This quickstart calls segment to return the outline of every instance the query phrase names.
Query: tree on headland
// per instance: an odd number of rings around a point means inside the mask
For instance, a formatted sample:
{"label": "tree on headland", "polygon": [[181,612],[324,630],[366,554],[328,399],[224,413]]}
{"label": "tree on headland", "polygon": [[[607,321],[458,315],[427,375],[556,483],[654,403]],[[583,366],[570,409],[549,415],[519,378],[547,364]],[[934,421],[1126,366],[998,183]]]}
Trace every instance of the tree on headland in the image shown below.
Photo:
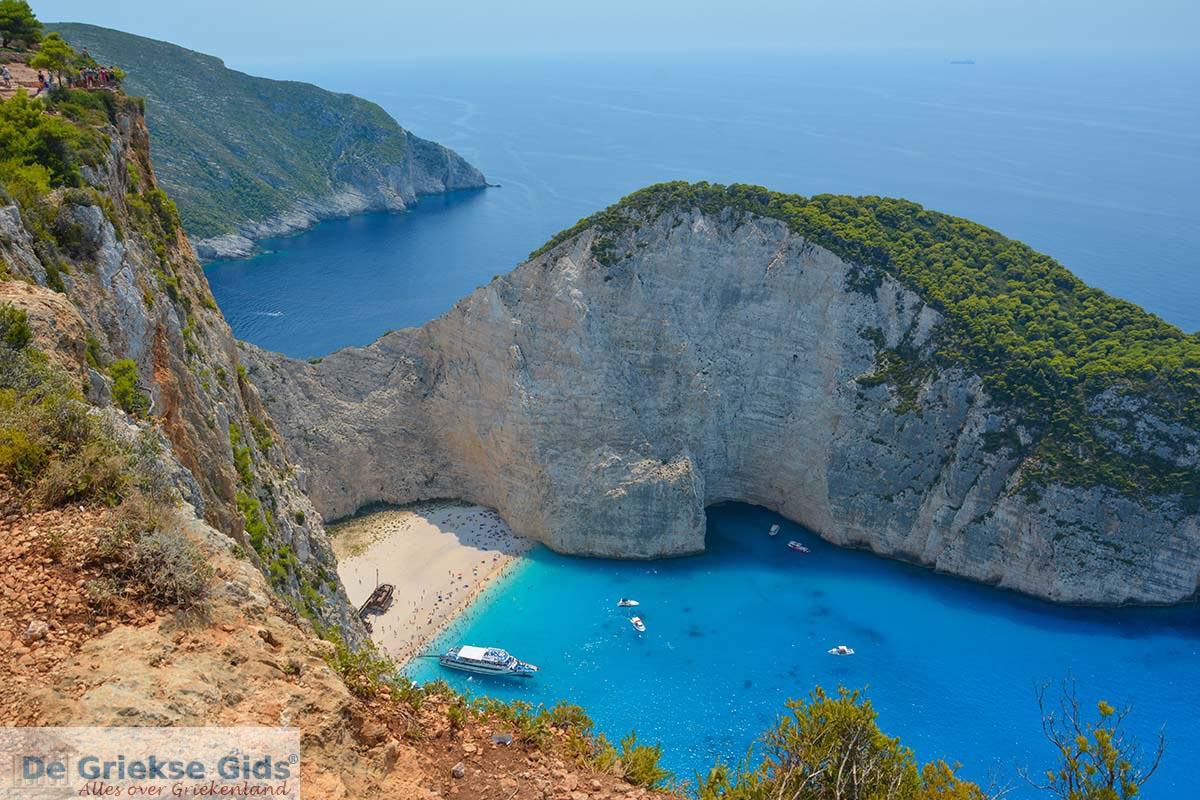
{"label": "tree on headland", "polygon": [[63,86],[63,74],[73,72],[76,55],[74,51],[66,41],[56,32],[51,32],[44,39],[39,50],[29,63],[34,68],[49,70],[55,74],[59,88]]}
{"label": "tree on headland", "polygon": [[35,44],[41,40],[42,25],[37,19],[28,3],[23,0],[0,0],[0,41],[3,47],[7,47],[13,42],[20,42],[28,46]]}
{"label": "tree on headland", "polygon": [[940,760],[919,767],[912,751],[878,729],[876,710],[859,692],[840,687],[835,697],[818,687],[804,700],[787,701],[788,712],[762,737],[762,761],[753,767],[750,755],[735,769],[720,764],[705,777],[697,779],[699,800],[993,800],[1004,792],[986,792],[975,783],[958,778],[953,767]]}
{"label": "tree on headland", "polygon": [[1139,796],[1141,788],[1155,772],[1165,751],[1165,733],[1160,730],[1152,755],[1144,753],[1135,739],[1127,734],[1121,725],[1132,709],[1128,706],[1118,709],[1103,701],[1097,704],[1098,718],[1094,721],[1085,721],[1074,681],[1069,679],[1061,685],[1057,711],[1051,708],[1046,696],[1050,684],[1042,685],[1037,692],[1038,705],[1042,713],[1044,734],[1058,753],[1059,763],[1056,769],[1047,771],[1044,780],[1035,780],[1026,773],[1022,775],[1033,786],[1063,800],[1127,800]]}

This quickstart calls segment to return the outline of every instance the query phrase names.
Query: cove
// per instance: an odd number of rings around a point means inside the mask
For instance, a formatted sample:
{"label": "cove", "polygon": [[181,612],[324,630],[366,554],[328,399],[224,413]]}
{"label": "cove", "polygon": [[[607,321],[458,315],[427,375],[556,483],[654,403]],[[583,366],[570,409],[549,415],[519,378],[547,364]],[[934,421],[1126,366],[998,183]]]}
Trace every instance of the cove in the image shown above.
{"label": "cove", "polygon": [[489,267],[478,258],[480,242],[487,235],[488,209],[497,201],[484,190],[466,190],[422,198],[416,207],[404,213],[375,212],[324,222],[297,235],[261,240],[261,252],[250,259],[214,262],[205,266],[206,273],[223,313],[237,336],[267,349],[302,358],[321,356],[346,346],[368,344],[387,330],[419,325],[447,309],[472,288],[513,265],[497,262],[485,278],[480,271]]}
{"label": "cove", "polygon": [[[867,687],[885,733],[902,738],[922,762],[938,758],[961,762],[964,776],[986,783],[993,774],[1017,787],[1010,797],[1033,796],[1015,774],[1021,765],[1037,774],[1052,764],[1053,755],[1041,735],[1034,685],[1072,675],[1089,710],[1098,699],[1135,706],[1128,726],[1147,747],[1164,722],[1169,743],[1163,765],[1146,788],[1147,797],[1191,797],[1200,741],[1195,725],[1200,702],[1200,607],[1099,609],[1056,606],[822,542],[814,533],[758,507],[730,504],[709,508],[706,554],[649,563],[564,557],[539,546],[513,576],[489,590],[429,651],[460,643],[500,646],[542,667],[538,677],[525,681],[473,677],[443,670],[432,659],[418,659],[407,668],[417,681],[443,677],[474,694],[552,704],[563,698],[583,706],[610,739],[636,728],[641,742],[663,741],[665,765],[687,780],[722,759],[736,762],[782,710],[785,699],[805,696],[814,685]],[[618,597],[635,597],[648,631],[638,636],[616,603]],[[842,642],[856,648],[857,656],[837,659],[825,651]],[[785,544],[794,537],[813,549],[809,555],[792,553]],[[777,538],[766,535],[772,523],[783,525]]]}

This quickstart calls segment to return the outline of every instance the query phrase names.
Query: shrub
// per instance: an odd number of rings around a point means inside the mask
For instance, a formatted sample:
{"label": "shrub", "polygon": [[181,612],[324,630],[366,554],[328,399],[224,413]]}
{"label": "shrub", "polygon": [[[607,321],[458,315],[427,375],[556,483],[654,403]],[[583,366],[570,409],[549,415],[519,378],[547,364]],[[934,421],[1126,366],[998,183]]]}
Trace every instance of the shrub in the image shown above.
{"label": "shrub", "polygon": [[1140,795],[1140,789],[1158,769],[1166,747],[1165,735],[1160,729],[1155,748],[1150,752],[1144,752],[1137,741],[1123,726],[1131,707],[1117,708],[1102,700],[1096,704],[1097,714],[1095,720],[1087,720],[1073,680],[1069,679],[1062,684],[1056,704],[1047,698],[1049,684],[1039,687],[1037,701],[1043,720],[1043,733],[1059,758],[1055,768],[1046,771],[1044,780],[1034,780],[1026,772],[1022,775],[1034,787],[1061,800],[1128,800]]}
{"label": "shrub", "polygon": [[252,483],[254,477],[251,460],[251,451],[249,445],[242,445],[243,439],[241,429],[237,424],[229,423],[229,437],[236,471],[243,486],[249,487]]}
{"label": "shrub", "polygon": [[103,346],[97,338],[88,330],[86,341],[86,357],[88,365],[93,369],[99,371],[105,368],[105,355]]}
{"label": "shrub", "polygon": [[578,732],[585,735],[590,734],[593,729],[594,723],[581,706],[561,701],[550,709],[549,714],[550,723],[559,729]]}
{"label": "shrub", "polygon": [[213,576],[212,569],[194,545],[179,530],[171,531],[160,528],[142,536],[136,541],[125,565],[128,577],[139,589],[142,596],[160,605],[187,608],[194,607],[206,599]]}
{"label": "shrub", "polygon": [[112,515],[110,525],[99,538],[93,560],[104,567],[108,575],[104,582],[118,588],[120,593],[167,607],[194,608],[207,598],[214,573],[199,550],[182,531],[179,518],[174,509],[134,488]]}
{"label": "shrub", "polygon": [[97,250],[95,242],[89,238],[83,225],[77,222],[68,221],[64,215],[60,214],[57,218],[52,229],[58,247],[72,258],[78,261],[94,256]]}
{"label": "shrub", "polygon": [[41,504],[47,508],[80,500],[96,501],[110,506],[116,505],[126,494],[131,484],[130,476],[131,456],[127,448],[109,438],[99,436],[86,442],[76,451],[62,456],[47,464],[39,480],[36,494]]}
{"label": "shrub", "polygon": [[622,775],[626,781],[633,784],[652,788],[664,784],[671,779],[672,773],[660,766],[662,751],[661,742],[652,746],[638,744],[636,732],[632,731],[620,741],[620,760]]}
{"label": "shrub", "polygon": [[80,168],[83,151],[91,150],[99,134],[91,131],[86,132],[66,120],[48,113],[42,103],[19,93],[0,103],[0,181],[19,201],[33,199],[27,196],[28,190],[39,187],[80,186],[82,182]]}
{"label": "shrub", "polygon": [[63,193],[62,198],[63,205],[90,206],[94,206],[98,204],[97,196],[93,190],[74,187],[66,189]]}
{"label": "shrub", "polygon": [[114,400],[121,409],[133,416],[144,417],[150,411],[150,401],[139,388],[139,376],[137,365],[131,359],[120,359],[113,362],[108,369],[109,376],[113,379],[112,394]]}
{"label": "shrub", "polygon": [[462,697],[458,696],[451,700],[446,709],[450,738],[453,742],[459,733],[465,725],[467,720],[467,708]]}
{"label": "shrub", "polygon": [[704,778],[698,778],[698,800],[765,800],[778,797],[803,798],[876,798],[892,800],[988,800],[979,786],[959,779],[948,765],[938,761],[919,769],[911,751],[878,729],[874,707],[857,692],[840,687],[836,696],[830,696],[817,686],[806,700],[787,701],[788,713],[762,737],[763,758],[759,764],[751,765],[751,754],[735,769],[719,764]]}
{"label": "shrub", "polygon": [[243,518],[245,531],[252,547],[260,557],[265,555],[266,549],[266,539],[269,532],[269,528],[259,501],[240,489],[236,494],[236,504]]}
{"label": "shrub", "polygon": [[99,502],[113,507],[137,489],[160,503],[174,502],[173,479],[162,467],[157,439],[145,434],[132,444],[120,436],[103,416],[94,412],[62,371],[48,364],[43,354],[26,346],[18,351],[0,339],[0,468],[27,497],[44,508],[67,502]]}
{"label": "shrub", "polygon": [[334,651],[325,658],[328,664],[342,679],[349,690],[357,696],[368,699],[375,697],[382,685],[394,685],[397,673],[395,665],[390,659],[379,654],[370,642],[357,651],[351,648],[340,636],[330,635],[329,638],[334,645]]}
{"label": "shrub", "polygon": [[260,450],[267,450],[275,442],[270,430],[266,423],[255,416],[251,415],[249,419],[254,440]]}
{"label": "shrub", "polygon": [[8,303],[0,305],[0,340],[15,350],[20,350],[29,344],[33,338],[33,333],[28,321],[28,316],[26,311],[16,308]]}
{"label": "shrub", "polygon": [[[19,486],[27,486],[33,483],[35,479],[44,469],[49,460],[50,453],[47,447],[40,441],[21,428],[5,425],[0,431],[0,470]],[[4,403],[7,398],[0,396],[0,404]]]}

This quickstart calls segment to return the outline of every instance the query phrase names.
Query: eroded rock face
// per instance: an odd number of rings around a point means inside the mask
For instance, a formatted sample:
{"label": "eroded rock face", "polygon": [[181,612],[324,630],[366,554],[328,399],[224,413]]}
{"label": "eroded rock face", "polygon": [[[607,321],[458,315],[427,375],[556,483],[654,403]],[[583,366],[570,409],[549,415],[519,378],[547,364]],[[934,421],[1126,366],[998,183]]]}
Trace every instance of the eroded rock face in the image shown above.
{"label": "eroded rock face", "polygon": [[[0,205],[0,302],[26,311],[37,348],[74,378],[82,393],[101,406],[112,402],[106,367],[121,358],[136,364],[138,390],[149,399],[149,411],[137,424],[158,430],[169,444],[169,455],[187,475],[179,489],[211,525],[237,542],[261,570],[275,573],[274,588],[321,622],[339,626],[353,642],[364,634],[336,577],[335,561],[320,518],[300,488],[255,389],[241,376],[238,347],[211,294],[201,268],[177,222],[166,229],[149,219],[146,209],[157,187],[149,158],[149,137],[138,106],[126,102],[107,134],[111,146],[100,163],[83,168],[88,187],[70,196],[60,189],[45,199],[58,206],[54,220],[62,240],[56,246],[36,238],[33,226],[16,204]],[[257,517],[267,529],[260,537],[247,532],[247,520]],[[235,429],[245,466],[239,471],[235,456]],[[255,514],[244,510],[252,501],[258,504]]]}
{"label": "eroded rock face", "polygon": [[1021,459],[997,440],[1028,435],[988,397],[979,378],[956,368],[935,370],[907,398],[895,387],[873,380],[880,348],[903,346],[929,354],[943,318],[917,295],[882,274],[875,289],[856,289],[862,269],[793,234],[778,220],[666,212],[618,243],[626,255],[607,266],[591,253],[595,231],[586,231],[475,292],[427,326],[390,333],[368,347],[345,349],[311,365],[247,347],[251,374],[295,458],[309,470],[307,489],[321,513],[337,518],[375,501],[398,503],[452,495],[498,508],[515,530],[568,553],[643,558],[698,552],[704,547],[706,505],[735,499],[775,510],[832,540],[1053,600],[1097,603],[1178,601],[1195,595],[1200,567],[1200,520],[1166,500],[1135,500],[1108,490],[1050,486],[1040,494],[1018,490]]}

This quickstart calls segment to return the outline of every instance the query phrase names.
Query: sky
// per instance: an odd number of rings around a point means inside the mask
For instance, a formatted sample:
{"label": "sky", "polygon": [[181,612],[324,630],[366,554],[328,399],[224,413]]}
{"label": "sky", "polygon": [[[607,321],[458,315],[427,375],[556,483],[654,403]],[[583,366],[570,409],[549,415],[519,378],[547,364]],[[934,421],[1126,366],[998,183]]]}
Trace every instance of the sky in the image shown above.
{"label": "sky", "polygon": [[225,58],[232,66],[293,63],[301,61],[346,62],[611,54],[853,49],[858,50],[924,49],[959,58],[999,49],[1110,50],[1196,49],[1200,44],[1200,2],[1193,0],[725,0],[435,0],[336,0],[115,0],[30,0],[42,20],[88,22],[164,40]]}

